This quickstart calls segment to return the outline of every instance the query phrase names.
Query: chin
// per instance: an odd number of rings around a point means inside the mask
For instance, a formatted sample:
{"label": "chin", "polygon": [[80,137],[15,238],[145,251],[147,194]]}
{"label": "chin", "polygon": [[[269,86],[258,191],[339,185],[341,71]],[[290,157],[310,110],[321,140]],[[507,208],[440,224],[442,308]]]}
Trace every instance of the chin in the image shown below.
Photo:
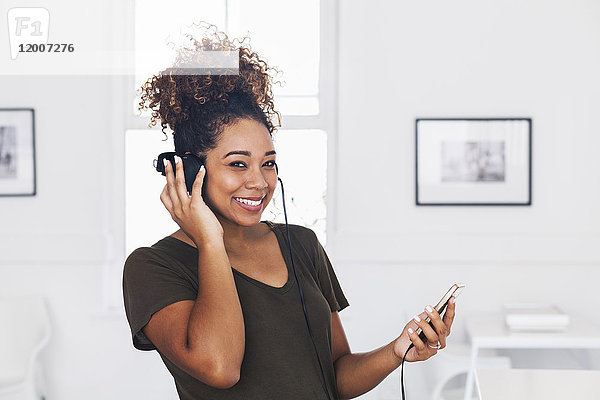
{"label": "chin", "polygon": [[234,226],[250,228],[256,226],[260,223],[260,220],[258,219],[250,221],[249,219],[233,218],[226,218],[227,221]]}
{"label": "chin", "polygon": [[239,225],[248,227],[253,226],[259,223],[260,223],[262,216],[262,211],[259,215],[259,213],[253,216],[249,216],[235,219],[235,222]]}

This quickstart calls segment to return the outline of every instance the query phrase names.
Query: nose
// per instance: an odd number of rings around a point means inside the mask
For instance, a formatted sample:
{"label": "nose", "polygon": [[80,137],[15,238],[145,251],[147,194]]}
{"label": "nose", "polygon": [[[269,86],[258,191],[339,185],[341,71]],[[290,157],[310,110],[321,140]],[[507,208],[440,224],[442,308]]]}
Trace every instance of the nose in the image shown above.
{"label": "nose", "polygon": [[246,185],[249,189],[257,189],[261,191],[268,187],[268,183],[263,174],[260,167],[250,168],[249,171],[247,180]]}

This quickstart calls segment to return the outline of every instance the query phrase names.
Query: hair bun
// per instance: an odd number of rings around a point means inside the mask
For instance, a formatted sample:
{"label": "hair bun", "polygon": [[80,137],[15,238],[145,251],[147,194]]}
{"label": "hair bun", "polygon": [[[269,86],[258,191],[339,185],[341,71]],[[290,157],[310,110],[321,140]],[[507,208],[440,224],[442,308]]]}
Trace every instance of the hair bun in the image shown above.
{"label": "hair bun", "polygon": [[[167,126],[173,131],[176,152],[189,151],[196,154],[213,148],[216,140],[223,127],[238,118],[251,118],[264,123],[271,134],[281,124],[279,112],[274,109],[272,89],[273,79],[279,71],[271,67],[246,45],[242,45],[247,38],[229,40],[225,33],[217,31],[215,25],[201,22],[192,26],[200,28],[202,38],[198,40],[190,33],[184,34],[191,46],[184,46],[177,50],[177,56],[173,66],[147,80],[141,88],[141,100],[138,106],[139,111],[147,109],[152,111],[148,126],[153,127],[159,119],[164,134]],[[206,57],[206,51],[227,50],[239,53],[239,67],[236,74],[227,68],[211,68],[204,74],[189,74],[182,66],[201,61],[197,57]],[[271,119],[277,115],[278,124],[274,125]]]}

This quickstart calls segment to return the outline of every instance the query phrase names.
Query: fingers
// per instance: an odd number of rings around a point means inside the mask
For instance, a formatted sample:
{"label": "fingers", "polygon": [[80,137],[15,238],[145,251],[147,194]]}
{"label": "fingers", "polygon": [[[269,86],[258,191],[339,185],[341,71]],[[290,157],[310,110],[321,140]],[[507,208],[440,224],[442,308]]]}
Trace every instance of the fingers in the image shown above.
{"label": "fingers", "polygon": [[455,303],[456,299],[453,295],[449,301],[447,307],[443,320],[443,321],[447,328],[447,336],[450,334],[451,328],[455,315]]}
{"label": "fingers", "polygon": [[175,156],[175,166],[177,173],[175,174],[172,168],[170,161],[165,158],[164,160],[165,164],[165,170],[167,182],[167,191],[171,206],[169,211],[173,219],[177,222],[182,219],[184,211],[183,208],[189,200],[185,183],[183,168],[181,160],[178,156]]}
{"label": "fingers", "polygon": [[429,358],[437,353],[437,349],[429,346],[421,338],[412,328],[408,328],[407,332],[409,337],[415,348],[417,353],[415,360],[424,360]]}
{"label": "fingers", "polygon": [[165,167],[165,171],[167,183],[167,194],[169,198],[171,204],[171,208],[169,210],[173,218],[175,219],[175,214],[177,209],[180,209],[180,203],[175,185],[175,181],[174,174],[172,167],[171,162],[165,158],[164,161]]}
{"label": "fingers", "polygon": [[407,332],[410,339],[419,354],[420,353],[427,352],[428,347],[426,345],[421,339],[417,333],[412,328],[408,328]]}
{"label": "fingers", "polygon": [[[406,326],[406,332],[415,349],[413,353],[409,353],[407,357],[407,361],[425,360],[437,353],[438,348],[429,346],[439,344],[439,349],[445,348],[446,344],[446,337],[449,335],[451,326],[453,322],[455,313],[455,300],[454,295],[447,304],[446,311],[443,319],[433,307],[429,306],[425,307],[425,312],[415,316]],[[418,334],[420,328],[421,333]]]}
{"label": "fingers", "polygon": [[436,309],[428,305],[425,309],[429,318],[430,318],[432,324],[439,339],[440,348],[444,348],[446,345],[447,328]]}
{"label": "fingers", "polygon": [[166,184],[163,189],[161,193],[160,198],[162,202],[172,216],[173,216],[172,211],[173,205],[171,201],[170,197],[168,193],[168,185]]}
{"label": "fingers", "polygon": [[203,165],[202,165],[199,170],[198,174],[197,174],[192,187],[192,197],[201,197],[203,182],[206,172],[205,166]]}
{"label": "fingers", "polygon": [[[416,331],[419,327],[420,327],[416,321],[417,320],[413,318],[408,322],[407,327],[409,327]],[[427,316],[428,315],[424,312],[418,315],[420,319],[425,319]]]}
{"label": "fingers", "polygon": [[417,315],[413,319],[421,329],[425,335],[428,342],[432,344],[437,344],[440,340],[439,336],[429,323],[426,319],[427,314],[425,314],[425,319]]}
{"label": "fingers", "polygon": [[174,156],[176,167],[175,184],[176,190],[180,200],[183,202],[183,199],[188,199],[188,195],[186,186],[185,181],[185,176],[183,166],[183,162],[179,156],[176,155]]}

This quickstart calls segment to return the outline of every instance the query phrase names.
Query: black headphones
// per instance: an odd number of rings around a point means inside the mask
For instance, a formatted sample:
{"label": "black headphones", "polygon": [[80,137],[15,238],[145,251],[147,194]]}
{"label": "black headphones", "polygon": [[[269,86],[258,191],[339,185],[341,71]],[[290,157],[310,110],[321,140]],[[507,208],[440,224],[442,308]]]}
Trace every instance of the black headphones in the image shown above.
{"label": "black headphones", "polygon": [[176,170],[176,166],[174,158],[175,154],[182,159],[186,186],[188,193],[192,193],[193,184],[201,166],[205,164],[205,160],[193,154],[179,154],[175,152],[166,152],[160,154],[157,159],[154,160],[154,166],[158,172],[159,172],[164,176],[166,175],[164,162],[164,158],[170,161],[174,174]]}

